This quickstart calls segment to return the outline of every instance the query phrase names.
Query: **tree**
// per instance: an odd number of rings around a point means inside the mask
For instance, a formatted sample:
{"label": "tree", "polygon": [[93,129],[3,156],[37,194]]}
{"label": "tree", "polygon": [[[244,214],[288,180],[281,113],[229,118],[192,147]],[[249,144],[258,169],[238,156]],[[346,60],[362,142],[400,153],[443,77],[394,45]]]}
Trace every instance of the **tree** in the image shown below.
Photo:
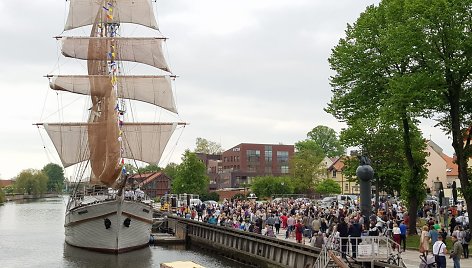
{"label": "tree", "polygon": [[345,149],[340,142],[337,137],[336,133],[333,129],[326,126],[319,125],[314,128],[309,132],[307,134],[307,139],[313,141],[321,149],[326,156],[331,157],[341,156],[345,153]]}
{"label": "tree", "polygon": [[[359,17],[354,25],[348,25],[345,36],[334,49],[329,61],[332,69],[337,73],[331,80],[334,94],[330,103],[326,110],[350,126],[363,118],[376,119],[370,122],[381,122],[385,125],[398,126],[402,133],[402,141],[404,157],[408,168],[403,186],[408,188],[408,199],[410,222],[409,230],[412,234],[416,229],[416,212],[424,194],[424,182],[426,175],[424,147],[424,143],[417,142],[419,134],[417,126],[419,117],[427,116],[430,107],[434,105],[435,100],[426,88],[435,82],[428,73],[421,69],[423,59],[417,58],[417,53],[408,48],[418,46],[417,27],[410,28],[403,25],[408,18],[404,8],[406,1],[398,0],[383,0],[379,7],[371,6]],[[376,127],[376,125],[364,126],[367,127]]]}
{"label": "tree", "polygon": [[148,164],[147,166],[140,168],[138,168],[137,172],[140,174],[156,172],[162,171],[162,167],[161,169],[157,164]]}
{"label": "tree", "polygon": [[175,163],[171,162],[164,168],[164,172],[168,177],[172,179],[176,177],[178,165]]}
{"label": "tree", "polygon": [[48,177],[41,170],[28,169],[21,172],[16,178],[15,187],[19,193],[26,193],[30,195],[38,196],[46,192],[47,190]]}
{"label": "tree", "polygon": [[210,200],[217,201],[218,203],[220,196],[219,198],[219,194],[215,192],[208,192],[210,193],[206,193],[202,194],[199,196],[201,201],[206,201]]}
{"label": "tree", "polygon": [[293,179],[293,185],[296,193],[309,193],[313,192],[315,182],[319,180],[319,179],[323,173],[322,166],[320,165],[324,157],[324,154],[320,147],[317,146],[314,141],[308,140],[296,142],[295,147],[298,149],[294,156],[290,159],[289,163],[290,167],[290,172]]}
{"label": "tree", "polygon": [[[393,196],[396,193],[400,194],[401,184],[404,175],[406,175],[404,171],[408,169],[403,149],[402,132],[398,126],[386,125],[377,118],[372,119],[368,118],[363,118],[355,121],[346,129],[341,132],[340,139],[343,144],[350,147],[356,147],[360,148],[361,154],[369,157],[373,163],[371,165],[374,170],[373,184],[376,185],[376,197],[381,192],[387,192]],[[359,165],[359,161],[357,157],[351,157],[344,161],[345,165],[343,172],[347,177],[354,178],[357,182],[356,170]]]}
{"label": "tree", "polygon": [[264,197],[269,198],[279,194],[293,194],[295,188],[292,179],[289,177],[282,177],[265,176],[261,177],[255,177],[252,182],[251,187],[252,192],[256,194],[257,197],[262,198]]}
{"label": "tree", "polygon": [[339,194],[341,193],[341,186],[335,181],[331,179],[324,179],[316,184],[315,189],[316,192],[322,194],[322,195]]}
{"label": "tree", "polygon": [[182,157],[182,162],[177,168],[175,176],[172,181],[172,193],[182,194],[181,193],[203,194],[208,192],[209,179],[206,174],[206,170],[205,166],[198,158],[195,153],[186,150]]}
{"label": "tree", "polygon": [[[472,47],[470,43],[472,35],[472,29],[470,25],[472,18],[471,8],[472,2],[468,0],[428,1],[424,0],[402,1],[396,0],[392,5],[397,2],[404,4],[407,15],[406,26],[416,33],[417,45],[407,47],[411,53],[415,55],[414,60],[419,62],[424,72],[430,74],[430,80],[435,82],[427,85],[427,89],[431,92],[432,96],[430,100],[435,105],[431,108],[438,123],[448,134],[452,134],[452,145],[454,149],[459,172],[459,177],[464,198],[467,204],[467,209],[470,215],[472,211],[472,185],[468,161],[472,154],[472,90],[471,86],[472,62]],[[399,45],[395,45],[394,49]]]}
{"label": "tree", "polygon": [[47,191],[52,192],[62,192],[62,190],[64,186],[65,177],[64,176],[64,171],[62,167],[54,163],[49,163],[43,167],[42,171],[48,178],[47,187]]}
{"label": "tree", "polygon": [[195,153],[214,154],[221,154],[224,150],[221,146],[221,144],[198,137],[196,140],[196,144]]}

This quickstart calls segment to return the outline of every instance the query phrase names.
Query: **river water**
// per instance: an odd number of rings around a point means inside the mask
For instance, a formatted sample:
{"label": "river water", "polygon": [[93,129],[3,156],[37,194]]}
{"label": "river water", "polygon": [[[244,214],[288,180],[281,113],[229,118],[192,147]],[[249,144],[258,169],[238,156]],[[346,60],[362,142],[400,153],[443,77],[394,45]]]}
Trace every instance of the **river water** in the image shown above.
{"label": "river water", "polygon": [[118,255],[103,254],[88,251],[69,246],[64,241],[64,218],[66,198],[49,198],[32,201],[23,201],[9,202],[0,206],[0,268],[21,267],[40,267],[44,268],[63,267],[77,268],[82,267],[98,267],[102,268],[129,267],[135,268],[148,267],[160,267],[160,263],[180,260],[185,261],[193,261],[207,268],[232,267],[242,267],[242,265],[232,261],[196,248],[186,249],[182,246],[153,246],[140,250]]}

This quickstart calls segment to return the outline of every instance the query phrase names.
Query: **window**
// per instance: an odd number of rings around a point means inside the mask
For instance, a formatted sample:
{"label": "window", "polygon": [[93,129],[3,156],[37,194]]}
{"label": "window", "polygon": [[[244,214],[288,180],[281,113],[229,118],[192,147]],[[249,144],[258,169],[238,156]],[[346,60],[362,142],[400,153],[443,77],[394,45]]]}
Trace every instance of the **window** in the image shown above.
{"label": "window", "polygon": [[345,191],[349,191],[349,185],[347,182],[345,185]]}
{"label": "window", "polygon": [[280,164],[288,163],[288,151],[277,151],[277,162]]}
{"label": "window", "polygon": [[338,171],[334,170],[332,172],[332,178],[336,178],[337,176],[337,172]]}
{"label": "window", "polygon": [[258,150],[247,150],[247,161],[250,162],[259,162],[260,156],[260,151]]}
{"label": "window", "polygon": [[271,163],[272,161],[272,146],[268,145],[266,145],[265,148],[265,162],[267,163]]}
{"label": "window", "polygon": [[247,172],[256,172],[256,166],[254,165],[248,164]]}
{"label": "window", "polygon": [[289,167],[287,166],[282,166],[280,167],[281,169],[281,173],[285,174],[289,173]]}

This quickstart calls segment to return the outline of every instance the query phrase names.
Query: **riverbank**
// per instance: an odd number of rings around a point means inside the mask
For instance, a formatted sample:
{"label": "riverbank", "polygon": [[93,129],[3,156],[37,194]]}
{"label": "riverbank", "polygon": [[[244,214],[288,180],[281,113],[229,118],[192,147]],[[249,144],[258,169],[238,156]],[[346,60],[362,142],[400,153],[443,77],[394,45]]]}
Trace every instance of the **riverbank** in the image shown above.
{"label": "riverbank", "polygon": [[19,194],[15,194],[5,195],[5,202],[13,201],[26,200],[36,199],[45,198],[50,198],[59,197],[62,195],[55,193],[52,193],[48,194],[43,194],[39,196],[31,195]]}

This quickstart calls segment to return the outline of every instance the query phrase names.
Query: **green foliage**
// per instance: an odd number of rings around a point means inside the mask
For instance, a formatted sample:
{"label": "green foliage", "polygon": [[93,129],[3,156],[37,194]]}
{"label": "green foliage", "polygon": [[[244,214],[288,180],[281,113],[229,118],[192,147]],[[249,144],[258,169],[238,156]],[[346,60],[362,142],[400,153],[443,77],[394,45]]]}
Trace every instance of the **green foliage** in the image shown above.
{"label": "green foliage", "polygon": [[157,164],[150,164],[146,166],[141,168],[138,168],[137,172],[141,174],[148,173],[158,172],[162,170]]}
{"label": "green foliage", "polygon": [[14,185],[9,185],[4,187],[2,188],[4,189],[2,189],[5,194],[13,194],[15,192],[15,188]]}
{"label": "green foliage", "polygon": [[18,193],[25,193],[31,195],[38,196],[46,192],[47,190],[48,177],[41,170],[28,169],[23,171],[16,177],[15,188]]}
{"label": "green foliage", "polygon": [[240,193],[239,194],[235,194],[232,198],[231,196],[231,200],[247,200],[247,196],[249,193],[245,195]]}
{"label": "green foliage", "polygon": [[218,193],[214,192],[210,192],[208,193],[204,193],[199,196],[201,201],[205,201],[210,200],[216,201],[218,202],[220,197]]}
{"label": "green foliage", "polygon": [[4,201],[5,203],[5,194],[3,190],[4,189],[0,189],[0,203],[1,205]]}
{"label": "green foliage", "polygon": [[186,150],[182,157],[182,162],[177,168],[175,176],[172,181],[172,192],[178,194],[186,193],[199,194],[203,194],[208,192],[209,179],[206,173],[206,169],[204,164],[198,158],[195,153]]}
{"label": "green foliage", "polygon": [[293,180],[289,177],[282,177],[264,176],[262,177],[254,177],[252,181],[251,188],[252,192],[255,193],[258,198],[268,197],[272,197],[273,195],[280,194],[294,194],[295,185],[293,184]]}
{"label": "green foliage", "polygon": [[62,192],[62,190],[64,186],[65,177],[64,176],[64,171],[62,167],[54,163],[49,163],[43,167],[42,172],[43,173],[48,177],[47,187],[47,191],[52,192]]}
{"label": "green foliage", "polygon": [[[362,155],[368,156],[371,160],[374,171],[374,185],[378,186],[380,191],[384,191],[390,194],[399,193],[401,186],[401,179],[406,175],[404,171],[408,169],[403,148],[402,130],[398,126],[386,124],[377,119],[362,118],[364,119],[358,119],[348,128],[341,132],[341,141],[347,146],[361,148]],[[356,178],[356,170],[359,165],[359,161],[357,157],[353,157],[343,163],[345,163],[344,174],[349,177]]]}
{"label": "green foliage", "polygon": [[168,177],[172,179],[176,177],[178,165],[175,163],[171,162],[164,168],[164,172]]}
{"label": "green foliage", "polygon": [[312,191],[314,187],[315,182],[319,180],[319,178],[325,172],[324,168],[321,164],[324,157],[324,154],[320,147],[316,145],[315,141],[308,140],[296,142],[295,146],[297,149],[297,151],[293,157],[289,161],[291,175],[293,179],[292,185],[294,186],[295,192],[300,193],[308,193]]}
{"label": "green foliage", "polygon": [[196,144],[195,153],[214,154],[221,154],[224,150],[221,146],[221,144],[198,137],[196,140]]}
{"label": "green foliage", "polygon": [[424,29],[418,28],[418,23],[410,23],[418,18],[417,14],[409,13],[409,8],[420,2],[426,3],[432,1],[420,0],[415,1],[395,0],[385,0],[377,7],[371,6],[359,17],[354,25],[348,25],[345,36],[334,49],[329,61],[332,68],[336,73],[331,80],[334,94],[326,110],[340,120],[346,122],[349,128],[353,127],[364,128],[366,133],[382,128],[398,128],[401,134],[403,156],[406,163],[401,171],[404,175],[399,175],[394,169],[389,167],[382,176],[390,173],[397,177],[401,176],[402,194],[408,193],[408,201],[410,216],[410,230],[415,230],[416,211],[420,203],[418,191],[422,191],[425,178],[425,156],[422,152],[425,142],[419,142],[421,135],[417,127],[418,122],[417,118],[428,116],[438,103],[438,97],[429,89],[438,82],[432,71],[425,70],[422,66],[428,57],[420,49],[421,43],[428,38],[422,38]]}
{"label": "green foliage", "polygon": [[331,179],[324,179],[316,184],[315,189],[316,192],[322,194],[322,195],[339,194],[341,193],[341,186],[335,181]]}
{"label": "green foliage", "polygon": [[322,151],[326,156],[330,157],[334,157],[344,155],[345,149],[340,142],[337,137],[336,133],[333,129],[326,126],[319,125],[314,128],[309,132],[307,134],[308,139],[314,142]]}
{"label": "green foliage", "polygon": [[125,163],[125,165],[124,165],[127,172],[128,173],[131,175],[137,174],[137,167],[136,169],[135,165],[129,163]]}

